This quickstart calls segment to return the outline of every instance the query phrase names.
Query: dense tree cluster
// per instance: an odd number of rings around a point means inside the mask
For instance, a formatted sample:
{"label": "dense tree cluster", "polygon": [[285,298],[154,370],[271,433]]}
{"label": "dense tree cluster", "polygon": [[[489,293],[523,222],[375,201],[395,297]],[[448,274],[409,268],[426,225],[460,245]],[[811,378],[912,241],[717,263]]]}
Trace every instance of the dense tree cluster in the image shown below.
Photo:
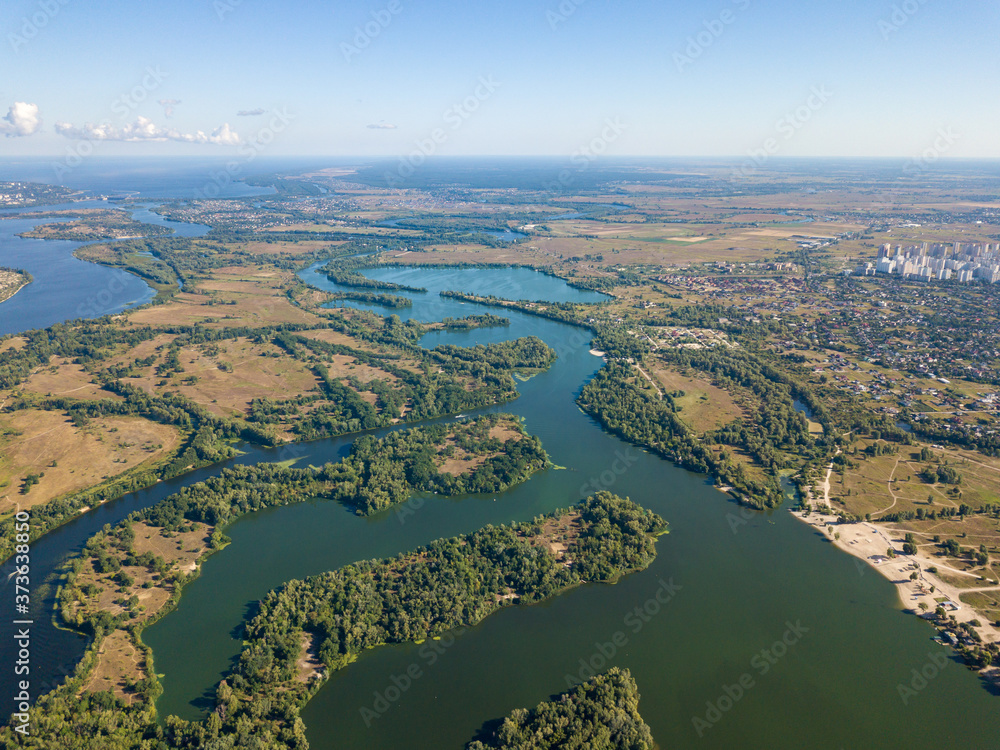
{"label": "dense tree cluster", "polygon": [[460,318],[444,317],[441,322],[442,326],[445,330],[457,331],[470,330],[478,328],[501,327],[506,327],[510,325],[510,320],[502,317],[488,313],[481,315],[473,315]]}
{"label": "dense tree cluster", "polygon": [[584,388],[578,400],[582,408],[597,419],[605,428],[629,441],[648,448],[690,470],[710,473],[743,493],[743,502],[754,507],[772,507],[780,503],[783,497],[777,481],[772,477],[765,483],[748,476],[742,464],[733,462],[727,456],[714,454],[677,415],[676,408],[669,394],[660,399],[630,382],[636,375],[628,364],[609,361]]}
{"label": "dense tree cluster", "polygon": [[[514,417],[507,415],[489,415],[467,422],[434,425],[393,433],[379,440],[366,436],[355,441],[350,456],[339,463],[328,465],[323,474],[334,486],[333,497],[355,504],[358,514],[368,515],[404,501],[415,491],[432,492],[444,495],[491,492],[498,492],[523,481],[547,464],[547,456],[538,439],[524,433]],[[469,458],[486,457],[470,471],[455,475],[440,471],[438,462],[457,453]],[[500,424],[517,429],[517,436],[503,441],[490,435],[491,429]]]}
{"label": "dense tree cluster", "polygon": [[358,291],[350,292],[337,292],[331,293],[332,299],[336,301],[351,301],[380,306],[391,309],[400,309],[412,306],[412,301],[408,298],[396,295],[382,294],[372,292]]}
{"label": "dense tree cluster", "polygon": [[[329,671],[346,665],[365,649],[435,636],[459,626],[472,625],[506,605],[539,601],[585,580],[610,582],[629,572],[647,567],[655,556],[654,535],[665,527],[663,519],[625,499],[602,492],[569,511],[559,511],[513,527],[487,527],[474,533],[437,542],[396,558],[364,561],[301,581],[292,581],[267,596],[247,629],[245,647],[232,673],[217,689],[217,707],[204,722],[189,722],[168,716],[165,730],[156,723],[150,700],[157,693],[155,684],[137,691],[139,700],[131,706],[107,693],[77,697],[95,652],[92,648],[83,669],[63,687],[41,697],[33,710],[34,734],[26,738],[15,734],[9,726],[0,731],[0,744],[11,747],[52,748],[52,737],[69,750],[147,749],[252,750],[305,750],[308,746],[299,712],[325,678],[323,674],[307,683],[295,679],[306,633],[319,643],[320,656]],[[608,715],[626,719],[635,703],[621,681],[613,680],[617,711],[608,706]],[[557,557],[547,544],[558,540],[566,545],[565,559]],[[581,708],[606,701],[601,687]],[[162,520],[172,523],[177,517],[169,513]],[[630,729],[620,737],[639,736]]]}

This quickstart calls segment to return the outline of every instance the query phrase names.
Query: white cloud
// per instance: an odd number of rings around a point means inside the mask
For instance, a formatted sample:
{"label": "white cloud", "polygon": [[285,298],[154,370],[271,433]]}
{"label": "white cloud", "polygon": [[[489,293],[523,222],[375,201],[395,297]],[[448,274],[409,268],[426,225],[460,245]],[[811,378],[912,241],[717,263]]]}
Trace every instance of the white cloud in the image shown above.
{"label": "white cloud", "polygon": [[41,119],[39,115],[39,109],[37,105],[23,102],[16,102],[10,106],[7,115],[0,119],[0,132],[9,137],[29,136],[37,132],[41,126]]}
{"label": "white cloud", "polygon": [[262,108],[257,108],[249,110],[241,110],[237,112],[237,116],[256,116],[264,114],[266,110]]}
{"label": "white cloud", "polygon": [[127,123],[119,129],[107,122],[99,124],[87,123],[81,127],[59,121],[55,125],[56,132],[68,138],[80,140],[96,140],[133,142],[148,141],[173,141],[191,143],[211,143],[221,145],[235,145],[241,142],[237,133],[231,130],[228,122],[217,128],[208,136],[202,130],[195,133],[182,133],[172,128],[161,128],[146,117],[139,116],[133,123]]}
{"label": "white cloud", "polygon": [[209,138],[210,142],[222,145],[237,145],[241,142],[239,135],[231,129],[228,123],[224,123],[223,125],[215,129]]}
{"label": "white cloud", "polygon": [[164,107],[164,113],[167,118],[172,117],[175,106],[181,103],[181,100],[171,99],[162,99],[157,102]]}
{"label": "white cloud", "polygon": [[385,121],[375,124],[370,124],[365,127],[372,129],[385,129],[392,130],[397,129],[398,125],[387,123]]}

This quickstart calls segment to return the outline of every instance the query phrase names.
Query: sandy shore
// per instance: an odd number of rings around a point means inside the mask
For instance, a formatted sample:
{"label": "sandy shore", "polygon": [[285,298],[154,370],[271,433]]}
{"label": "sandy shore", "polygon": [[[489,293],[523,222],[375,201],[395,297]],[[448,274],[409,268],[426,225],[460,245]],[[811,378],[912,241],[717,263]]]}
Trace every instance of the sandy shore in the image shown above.
{"label": "sandy shore", "polygon": [[5,302],[13,297],[32,282],[26,281],[23,283],[14,290],[8,294],[0,292],[0,303]]}
{"label": "sandy shore", "polygon": [[[946,567],[939,558],[922,555],[902,555],[903,534],[881,525],[864,522],[843,525],[838,517],[813,511],[807,515],[799,511],[791,511],[794,516],[815,528],[840,549],[854,556],[895,584],[900,601],[904,608],[919,614],[921,601],[931,613],[940,605],[945,606],[959,623],[979,619],[983,625],[977,629],[984,642],[1000,642],[1000,632],[988,619],[960,601],[960,594],[983,589],[998,591],[1000,587],[990,586],[959,588],[944,582],[927,570],[931,567],[941,568]],[[895,552],[896,558],[887,558],[887,552],[891,547]],[[951,605],[937,601],[945,596]],[[909,578],[915,571],[918,575],[914,581]]]}

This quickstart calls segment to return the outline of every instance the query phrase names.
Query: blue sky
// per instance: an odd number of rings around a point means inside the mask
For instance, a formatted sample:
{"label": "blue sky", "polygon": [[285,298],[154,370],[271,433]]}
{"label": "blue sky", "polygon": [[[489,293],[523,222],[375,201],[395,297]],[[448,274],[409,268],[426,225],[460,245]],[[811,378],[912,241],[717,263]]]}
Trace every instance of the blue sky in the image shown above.
{"label": "blue sky", "polygon": [[170,3],[64,0],[7,0],[0,9],[0,124],[0,155],[61,155],[74,148],[109,155],[233,154],[369,156],[414,153],[571,155],[589,147],[611,155],[743,156],[764,149],[781,156],[916,156],[936,144],[947,157],[999,157],[1000,61],[994,49],[1000,25],[1000,4],[965,0],[843,0],[839,2],[736,0],[681,2],[630,0],[391,0],[334,4],[326,2],[269,3],[262,0],[174,0]]}

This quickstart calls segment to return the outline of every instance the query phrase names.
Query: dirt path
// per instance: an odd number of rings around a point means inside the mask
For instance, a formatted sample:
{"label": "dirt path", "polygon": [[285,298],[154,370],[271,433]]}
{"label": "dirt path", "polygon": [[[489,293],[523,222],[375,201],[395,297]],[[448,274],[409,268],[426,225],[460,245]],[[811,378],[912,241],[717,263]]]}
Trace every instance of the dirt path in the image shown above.
{"label": "dirt path", "polygon": [[636,363],[635,366],[639,371],[650,383],[654,388],[658,394],[662,400],[663,393],[657,384],[653,379],[641,366]]}
{"label": "dirt path", "polygon": [[876,511],[871,514],[872,517],[883,514],[894,507],[897,503],[898,498],[892,487],[895,473],[899,465],[901,459],[898,456],[897,458],[887,483],[887,490],[893,500],[891,505],[883,509]]}
{"label": "dirt path", "polygon": [[[831,480],[834,464],[832,459],[827,468],[827,472],[824,481],[818,485],[817,489],[822,488],[823,492],[823,504],[827,509],[832,510],[830,498],[831,484]],[[811,488],[808,492],[810,504],[819,500],[813,494]],[[841,454],[839,447],[834,456]]]}

